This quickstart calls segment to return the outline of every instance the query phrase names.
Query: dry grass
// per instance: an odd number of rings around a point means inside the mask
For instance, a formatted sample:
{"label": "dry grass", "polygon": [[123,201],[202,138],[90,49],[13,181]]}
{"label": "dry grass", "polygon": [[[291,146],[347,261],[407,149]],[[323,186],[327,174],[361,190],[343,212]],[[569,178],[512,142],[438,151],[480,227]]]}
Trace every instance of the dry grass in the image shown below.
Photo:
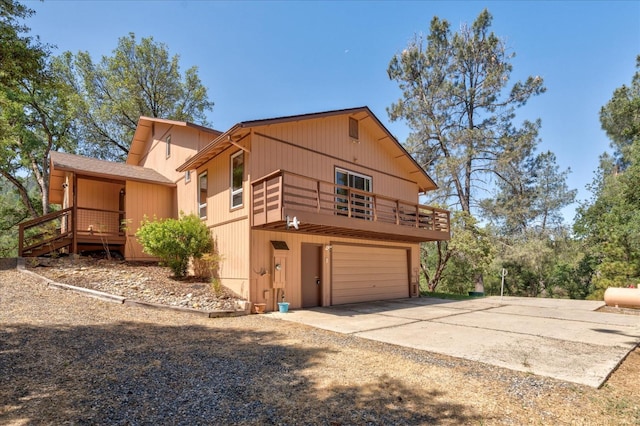
{"label": "dry grass", "polygon": [[0,272],[0,424],[20,425],[29,424],[315,424],[338,425],[365,424],[640,424],[640,349],[631,353],[601,390],[493,367],[477,363],[333,333],[259,315],[236,318],[205,319],[172,312],[141,309],[99,301],[66,291],[50,289],[29,277],[13,271]]}

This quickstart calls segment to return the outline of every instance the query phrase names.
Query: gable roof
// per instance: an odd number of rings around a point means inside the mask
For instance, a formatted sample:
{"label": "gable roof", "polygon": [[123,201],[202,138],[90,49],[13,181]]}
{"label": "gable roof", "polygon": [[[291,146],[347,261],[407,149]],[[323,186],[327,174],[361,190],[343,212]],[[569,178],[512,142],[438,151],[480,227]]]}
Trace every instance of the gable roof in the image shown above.
{"label": "gable roof", "polygon": [[153,131],[153,127],[154,123],[160,123],[175,126],[192,128],[206,133],[210,133],[214,138],[220,136],[222,132],[206,127],[189,122],[141,116],[138,121],[136,128],[129,150],[126,161],[127,164],[139,164],[140,159],[145,153],[145,147],[150,135]]}
{"label": "gable roof", "polygon": [[50,154],[50,172],[52,177],[68,171],[83,175],[109,179],[122,180],[128,180],[158,184],[169,186],[175,186],[175,183],[155,170],[148,168],[122,163],[108,161],[67,153],[52,151]]}
{"label": "gable roof", "polygon": [[329,111],[265,119],[240,122],[221,134],[176,170],[180,172],[198,168],[247,135],[251,128],[269,125],[341,115],[348,115],[356,118],[360,121],[368,118],[374,121],[375,125],[380,129],[382,136],[379,140],[389,142],[398,153],[394,158],[402,163],[403,169],[409,172],[422,191],[432,190],[438,187],[424,170],[380,121],[367,106]]}

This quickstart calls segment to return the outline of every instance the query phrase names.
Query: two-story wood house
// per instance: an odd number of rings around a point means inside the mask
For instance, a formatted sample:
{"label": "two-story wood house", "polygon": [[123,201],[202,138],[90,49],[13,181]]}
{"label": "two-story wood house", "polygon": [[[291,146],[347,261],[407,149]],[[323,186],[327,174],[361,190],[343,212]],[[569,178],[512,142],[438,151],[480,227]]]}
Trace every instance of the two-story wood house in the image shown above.
{"label": "two-story wood house", "polygon": [[[125,165],[67,154],[51,153],[51,200],[64,208],[56,214],[59,233],[46,241],[50,248],[68,245],[72,252],[105,244],[121,250],[127,260],[147,259],[134,235],[143,217],[177,217],[180,212],[196,214],[208,225],[223,259],[219,273],[224,285],[254,303],[266,303],[269,310],[284,296],[292,308],[309,307],[418,296],[420,242],[450,239],[449,212],[419,204],[419,195],[437,186],[367,107],[349,109],[238,123],[223,133],[189,123],[141,117]],[[21,255],[35,255],[43,250],[43,244],[24,244],[22,237],[37,220],[22,225],[21,230]],[[128,225],[124,231],[117,225],[124,219]]]}

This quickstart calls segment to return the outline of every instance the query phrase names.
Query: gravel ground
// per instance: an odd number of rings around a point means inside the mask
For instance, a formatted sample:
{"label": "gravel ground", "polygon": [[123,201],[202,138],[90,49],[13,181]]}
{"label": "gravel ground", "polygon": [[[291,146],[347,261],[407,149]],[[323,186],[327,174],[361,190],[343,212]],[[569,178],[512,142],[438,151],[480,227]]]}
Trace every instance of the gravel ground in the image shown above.
{"label": "gravel ground", "polygon": [[216,293],[209,282],[190,277],[184,280],[173,279],[170,269],[153,263],[130,262],[83,257],[79,257],[73,260],[69,257],[58,258],[34,258],[26,260],[25,266],[30,270],[57,282],[91,289],[135,300],[165,305],[195,309],[204,311],[235,310],[240,299],[223,288]]}
{"label": "gravel ground", "polygon": [[251,425],[276,424],[280,425],[479,424],[640,424],[640,351],[634,351],[600,390],[476,363],[319,330],[262,315],[209,319],[171,311],[146,309],[101,301],[68,291],[54,290],[28,275],[12,270],[0,272],[0,425],[74,424],[147,425],[155,424],[188,425],[228,424]]}

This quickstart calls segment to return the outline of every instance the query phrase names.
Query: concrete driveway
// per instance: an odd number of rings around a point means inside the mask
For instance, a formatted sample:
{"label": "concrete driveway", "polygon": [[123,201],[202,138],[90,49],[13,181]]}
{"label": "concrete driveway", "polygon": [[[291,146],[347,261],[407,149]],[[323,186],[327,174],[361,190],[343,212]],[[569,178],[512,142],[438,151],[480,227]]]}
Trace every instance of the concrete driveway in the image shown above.
{"label": "concrete driveway", "polygon": [[601,386],[610,374],[632,349],[640,343],[640,316],[595,312],[604,302],[551,299],[504,297],[488,297],[477,299],[457,301],[429,298],[416,298],[379,302],[355,304],[269,314],[274,317],[332,331],[398,345],[452,356],[596,387]]}

